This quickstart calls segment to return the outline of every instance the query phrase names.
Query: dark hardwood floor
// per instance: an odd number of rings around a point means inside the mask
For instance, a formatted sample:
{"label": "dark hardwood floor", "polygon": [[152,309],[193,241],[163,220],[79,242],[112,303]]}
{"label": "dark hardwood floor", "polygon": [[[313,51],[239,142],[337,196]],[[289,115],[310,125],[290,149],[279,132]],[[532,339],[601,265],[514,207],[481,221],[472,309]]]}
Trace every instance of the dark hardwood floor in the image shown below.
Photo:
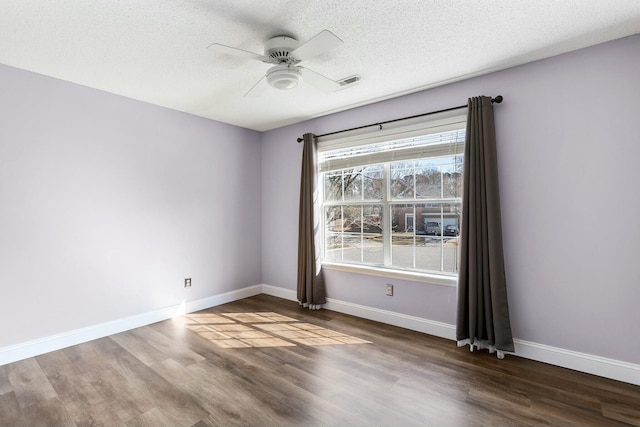
{"label": "dark hardwood floor", "polygon": [[[0,426],[326,426],[601,426],[640,425],[640,387],[511,356],[499,361],[494,355],[456,347],[454,342],[329,311],[310,312],[293,302],[262,295],[213,308],[185,318],[169,320],[0,367]],[[256,315],[225,316],[229,313],[268,313]]]}

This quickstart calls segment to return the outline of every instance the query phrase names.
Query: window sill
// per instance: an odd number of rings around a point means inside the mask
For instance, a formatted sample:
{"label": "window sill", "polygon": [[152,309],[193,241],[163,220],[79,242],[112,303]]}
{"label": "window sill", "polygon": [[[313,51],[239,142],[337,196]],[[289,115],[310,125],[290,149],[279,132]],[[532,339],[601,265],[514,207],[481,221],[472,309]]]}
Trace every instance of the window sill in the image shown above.
{"label": "window sill", "polygon": [[426,283],[426,284],[457,287],[457,277],[414,272],[381,268],[377,267],[348,264],[335,263],[326,261],[321,264],[323,269],[375,276],[381,277]]}

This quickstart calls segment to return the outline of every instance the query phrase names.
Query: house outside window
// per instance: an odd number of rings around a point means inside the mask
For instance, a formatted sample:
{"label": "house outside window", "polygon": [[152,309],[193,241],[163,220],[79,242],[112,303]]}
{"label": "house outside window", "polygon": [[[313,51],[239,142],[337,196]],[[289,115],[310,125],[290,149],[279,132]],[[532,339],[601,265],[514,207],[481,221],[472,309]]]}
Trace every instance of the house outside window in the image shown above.
{"label": "house outside window", "polygon": [[457,116],[375,133],[326,142],[320,141],[318,145],[321,186],[321,219],[323,238],[323,264],[346,265],[433,275],[456,276],[458,267],[458,251],[463,182],[463,158],[466,116]]}

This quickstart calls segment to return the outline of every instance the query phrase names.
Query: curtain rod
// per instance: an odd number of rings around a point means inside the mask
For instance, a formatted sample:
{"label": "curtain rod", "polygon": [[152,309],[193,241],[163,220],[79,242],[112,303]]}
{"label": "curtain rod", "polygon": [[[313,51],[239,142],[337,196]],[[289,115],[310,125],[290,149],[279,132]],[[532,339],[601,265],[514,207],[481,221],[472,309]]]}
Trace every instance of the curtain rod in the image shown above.
{"label": "curtain rod", "polygon": [[[357,127],[332,132],[315,136],[318,138],[351,131],[356,130],[363,129],[369,127],[378,126],[382,127],[382,125],[395,122],[431,115],[455,110],[465,108],[469,105],[462,105],[458,106],[449,108],[416,115],[402,118],[385,121],[384,122],[374,123]],[[502,95],[499,95],[494,98],[490,99],[492,103],[500,103],[504,100]],[[299,143],[303,141],[303,138],[297,138],[297,142]]]}

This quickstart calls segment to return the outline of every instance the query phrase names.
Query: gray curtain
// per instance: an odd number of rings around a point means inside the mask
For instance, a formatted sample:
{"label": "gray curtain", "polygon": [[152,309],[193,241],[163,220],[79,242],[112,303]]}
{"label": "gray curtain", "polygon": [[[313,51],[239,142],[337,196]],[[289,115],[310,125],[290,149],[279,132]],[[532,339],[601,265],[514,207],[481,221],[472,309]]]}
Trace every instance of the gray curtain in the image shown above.
{"label": "gray curtain", "polygon": [[498,180],[496,140],[492,99],[488,97],[469,98],[464,160],[464,186],[461,231],[456,336],[459,346],[470,345],[470,349],[477,348],[487,348],[492,352],[496,351],[499,358],[504,357],[504,352],[513,352],[514,348],[509,315],[504,265],[500,202]]}
{"label": "gray curtain", "polygon": [[298,251],[297,298],[300,304],[311,309],[319,309],[321,304],[326,303],[326,294],[319,259],[319,254],[315,242],[318,235],[319,224],[315,222],[318,218],[317,211],[318,195],[317,188],[317,156],[315,135],[308,133],[303,136],[303,148],[300,193]]}

